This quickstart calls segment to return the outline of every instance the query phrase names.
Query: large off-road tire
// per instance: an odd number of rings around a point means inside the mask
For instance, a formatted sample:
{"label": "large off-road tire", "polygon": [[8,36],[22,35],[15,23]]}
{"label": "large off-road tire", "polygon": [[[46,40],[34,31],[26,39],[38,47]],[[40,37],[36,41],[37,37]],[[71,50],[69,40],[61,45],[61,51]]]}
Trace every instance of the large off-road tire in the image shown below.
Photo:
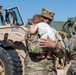
{"label": "large off-road tire", "polygon": [[0,47],[0,75],[22,75],[22,67],[20,59],[16,51],[11,49],[7,50],[3,49],[5,48]]}

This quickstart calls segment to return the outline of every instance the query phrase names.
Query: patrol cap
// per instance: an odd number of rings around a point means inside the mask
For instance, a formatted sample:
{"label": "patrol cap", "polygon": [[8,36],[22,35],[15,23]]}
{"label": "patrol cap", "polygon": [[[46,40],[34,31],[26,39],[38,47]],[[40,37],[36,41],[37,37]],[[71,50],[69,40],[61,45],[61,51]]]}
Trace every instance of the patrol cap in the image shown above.
{"label": "patrol cap", "polygon": [[54,18],[55,13],[52,11],[48,9],[44,8],[42,8],[42,10],[41,15],[49,19],[53,20]]}

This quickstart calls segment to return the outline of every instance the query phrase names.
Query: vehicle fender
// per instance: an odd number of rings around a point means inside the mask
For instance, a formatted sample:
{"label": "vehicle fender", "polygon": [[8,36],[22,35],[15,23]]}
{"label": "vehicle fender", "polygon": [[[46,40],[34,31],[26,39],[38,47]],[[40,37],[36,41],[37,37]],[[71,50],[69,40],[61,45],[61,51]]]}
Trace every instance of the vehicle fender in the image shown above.
{"label": "vehicle fender", "polygon": [[0,39],[0,45],[1,45],[5,47],[14,47],[14,45],[11,41],[7,41],[3,40],[1,41]]}

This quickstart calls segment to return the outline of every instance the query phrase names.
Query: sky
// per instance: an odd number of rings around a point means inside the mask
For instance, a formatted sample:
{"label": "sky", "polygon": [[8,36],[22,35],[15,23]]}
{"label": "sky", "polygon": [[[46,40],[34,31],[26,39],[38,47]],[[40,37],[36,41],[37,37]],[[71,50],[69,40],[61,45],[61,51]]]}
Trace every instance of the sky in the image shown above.
{"label": "sky", "polygon": [[54,13],[55,11],[54,21],[68,21],[66,20],[70,17],[76,17],[76,7],[75,9],[76,5],[76,0],[0,0],[0,5],[4,6],[2,7],[6,9],[10,8],[18,6],[16,7],[18,7],[23,18],[25,25],[28,21],[28,19],[30,19],[34,16],[32,15],[39,14],[40,14],[42,9],[43,8],[47,8],[53,11]]}

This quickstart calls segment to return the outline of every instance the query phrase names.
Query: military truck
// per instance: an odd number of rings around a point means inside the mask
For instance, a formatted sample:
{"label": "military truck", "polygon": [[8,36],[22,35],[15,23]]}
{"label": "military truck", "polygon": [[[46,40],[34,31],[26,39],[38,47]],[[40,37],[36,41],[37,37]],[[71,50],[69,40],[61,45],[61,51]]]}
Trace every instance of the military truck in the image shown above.
{"label": "military truck", "polygon": [[25,40],[26,34],[25,36],[27,28],[25,27],[22,17],[18,8],[19,7],[15,7],[8,9],[4,9],[1,5],[0,8],[0,75],[22,75],[26,74],[24,72],[24,61],[26,54],[26,45]]}
{"label": "military truck", "polygon": [[4,9],[1,5],[0,8],[0,75],[25,75],[25,60],[27,47],[26,44],[26,38],[25,40],[27,28],[25,27],[22,17],[18,8],[19,7],[15,7],[8,9]]}

